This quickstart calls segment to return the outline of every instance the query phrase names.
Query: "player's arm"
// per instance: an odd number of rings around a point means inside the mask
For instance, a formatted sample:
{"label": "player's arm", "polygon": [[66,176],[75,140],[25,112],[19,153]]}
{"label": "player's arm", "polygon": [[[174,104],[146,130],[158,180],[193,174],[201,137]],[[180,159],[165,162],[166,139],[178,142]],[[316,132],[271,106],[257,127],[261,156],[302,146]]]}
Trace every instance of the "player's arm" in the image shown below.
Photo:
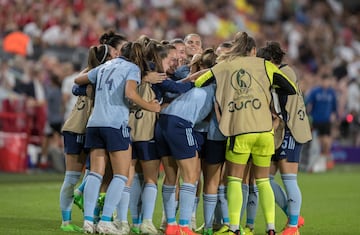
{"label": "player's arm", "polygon": [[215,80],[214,74],[212,73],[211,69],[207,71],[196,79],[195,83],[195,87],[202,87],[206,86],[211,83]]}
{"label": "player's arm", "polygon": [[138,94],[137,89],[138,84],[137,81],[133,80],[127,80],[126,83],[125,92],[125,96],[129,99],[134,103],[138,105],[144,109],[153,112],[160,112],[160,105],[158,101],[156,100],[150,101],[148,102],[146,101]]}

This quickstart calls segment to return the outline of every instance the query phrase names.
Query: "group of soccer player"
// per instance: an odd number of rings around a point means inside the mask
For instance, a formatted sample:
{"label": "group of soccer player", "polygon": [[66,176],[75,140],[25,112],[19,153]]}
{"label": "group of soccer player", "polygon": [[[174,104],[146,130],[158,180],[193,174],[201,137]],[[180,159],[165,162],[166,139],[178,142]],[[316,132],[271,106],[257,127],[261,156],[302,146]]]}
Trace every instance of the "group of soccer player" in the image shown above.
{"label": "group of soccer player", "polygon": [[[222,43],[216,50],[211,48],[203,50],[200,35],[190,34],[183,39],[159,41],[143,36],[130,43],[125,36],[110,31],[100,38],[100,44],[89,49],[88,67],[76,77],[73,92],[79,99],[62,129],[66,156],[66,169],[64,181],[60,193],[60,205],[62,216],[61,230],[105,234],[157,234],[161,232],[153,225],[153,216],[156,203],[160,165],[164,167],[164,178],[162,184],[162,201],[164,217],[162,232],[167,235],[196,234],[196,210],[201,191],[203,193],[204,225],[200,231],[205,235],[219,234],[253,234],[258,198],[264,213],[266,224],[266,234],[275,234],[275,201],[289,218],[281,234],[288,235],[297,235],[305,220],[300,215],[301,193],[297,183],[297,172],[302,144],[312,139],[301,92],[298,87],[295,72],[281,61],[285,54],[278,43],[272,42],[257,50],[255,40],[244,32],[237,33],[232,41]],[[73,202],[84,211],[84,223],[82,229],[70,222]],[[285,191],[273,180],[278,168],[286,190]],[[241,227],[241,216],[247,208],[246,226]],[[87,170],[79,187],[75,189],[86,164]],[[129,209],[131,217],[130,224],[127,217]],[[215,227],[216,220],[223,226]]]}

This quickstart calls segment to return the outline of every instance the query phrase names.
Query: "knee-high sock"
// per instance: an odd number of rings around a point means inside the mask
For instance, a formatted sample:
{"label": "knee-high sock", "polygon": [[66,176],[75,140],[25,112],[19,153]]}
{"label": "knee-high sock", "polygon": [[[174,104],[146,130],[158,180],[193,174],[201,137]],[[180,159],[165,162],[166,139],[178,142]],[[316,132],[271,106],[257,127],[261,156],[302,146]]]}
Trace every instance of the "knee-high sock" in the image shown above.
{"label": "knee-high sock", "polygon": [[157,185],[152,183],[149,183],[145,184],[142,195],[142,210],[143,220],[152,220],[155,207],[157,194]]}
{"label": "knee-high sock", "polygon": [[247,184],[242,184],[242,191],[243,201],[241,210],[240,219],[240,223],[241,225],[241,221],[246,210],[248,202],[249,190],[249,185]]}
{"label": "knee-high sock", "polygon": [[127,181],[128,180],[126,176],[121,175],[117,174],[114,174],[113,178],[111,181],[107,190],[104,204],[103,211],[101,219],[103,221],[112,221],[112,216],[119,202],[120,202],[122,193],[124,188]]}
{"label": "knee-high sock", "polygon": [[197,209],[200,199],[199,197],[195,196],[193,209],[192,212],[192,216],[195,216],[197,211]]}
{"label": "knee-high sock", "polygon": [[289,226],[297,226],[299,214],[300,214],[300,210],[302,201],[302,197],[300,189],[297,182],[297,175],[295,174],[282,174],[281,177],[283,181],[288,197],[288,208]]}
{"label": "knee-high sock", "polygon": [[286,215],[287,213],[287,197],[286,193],[280,185],[274,180],[274,176],[272,175],[270,175],[270,183],[274,193],[275,199],[275,201],[278,205],[284,212]]}
{"label": "knee-high sock", "polygon": [[87,178],[84,190],[84,220],[92,221],[93,223],[94,217],[94,213],[99,193],[100,187],[102,181],[102,177],[101,175],[94,172],[90,172],[87,177]]}
{"label": "knee-high sock", "polygon": [[175,201],[176,186],[174,185],[165,185],[163,184],[162,188],[163,206],[167,220],[168,225],[169,224],[173,224],[176,223],[176,199]]}
{"label": "knee-high sock", "polygon": [[213,224],[213,220],[214,216],[215,208],[217,204],[217,194],[203,194],[203,207],[205,227],[204,227],[205,229],[212,228]]}
{"label": "knee-high sock", "polygon": [[240,213],[240,212],[242,205],[243,200],[242,187],[242,179],[237,177],[232,176],[228,176],[227,197],[229,214],[230,224],[230,229],[231,231],[235,231],[239,229]]}
{"label": "knee-high sock", "polygon": [[71,171],[67,171],[66,170],[64,179],[60,192],[60,205],[62,216],[62,222],[71,221],[71,209],[72,211],[73,198],[74,188],[76,184],[79,180],[81,175],[81,172]]}
{"label": "knee-high sock", "polygon": [[143,180],[142,174],[135,173],[131,186],[130,197],[131,199],[129,203],[129,207],[133,225],[136,227],[140,226],[141,222],[141,196],[143,184],[142,183],[142,178]]}
{"label": "knee-high sock", "polygon": [[259,197],[261,206],[264,213],[266,224],[267,222],[267,230],[275,229],[275,200],[274,195],[270,182],[269,178],[262,178],[260,179],[256,179],[256,183],[259,191]]}
{"label": "knee-high sock", "polygon": [[220,202],[217,198],[217,202],[215,207],[214,216],[213,222],[214,224],[218,224],[219,225],[223,223],[222,220],[222,216],[220,204]]}
{"label": "knee-high sock", "polygon": [[254,228],[254,224],[256,216],[258,204],[258,189],[256,185],[250,185],[249,190],[249,194],[247,206],[247,216],[246,223],[247,227],[251,228],[252,229]]}
{"label": "knee-high sock", "polygon": [[[179,196],[179,225],[182,226],[188,226],[190,221],[194,204],[195,203],[196,187],[194,184],[187,183],[183,183],[180,187]],[[193,202],[192,204],[190,203]]]}
{"label": "knee-high sock", "polygon": [[82,182],[76,190],[78,194],[83,194],[86,182],[86,177],[85,179],[83,178]]}
{"label": "knee-high sock", "polygon": [[128,221],[127,216],[129,208],[130,194],[130,187],[125,186],[123,191],[122,194],[120,201],[117,206],[117,220],[120,221]]}
{"label": "knee-high sock", "polygon": [[229,213],[228,209],[227,194],[227,187],[223,185],[220,185],[218,188],[218,200],[220,204],[220,210],[222,215],[223,223],[225,224],[229,224]]}

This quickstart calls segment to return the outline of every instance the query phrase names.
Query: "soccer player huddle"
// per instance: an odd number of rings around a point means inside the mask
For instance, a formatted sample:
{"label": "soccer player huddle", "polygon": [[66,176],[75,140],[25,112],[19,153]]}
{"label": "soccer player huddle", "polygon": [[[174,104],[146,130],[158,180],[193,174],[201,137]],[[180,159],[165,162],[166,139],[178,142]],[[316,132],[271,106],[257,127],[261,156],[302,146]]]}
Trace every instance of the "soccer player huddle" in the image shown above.
{"label": "soccer player huddle", "polygon": [[[64,181],[60,193],[60,204],[62,216],[61,230],[106,234],[139,234],[194,235],[199,232],[205,235],[237,234],[254,234],[254,225],[258,201],[263,209],[266,225],[266,234],[275,235],[275,201],[289,218],[281,235],[297,235],[305,220],[300,215],[301,193],[297,183],[297,176],[301,147],[311,139],[310,127],[294,70],[282,62],[284,54],[278,42],[270,42],[263,47],[256,49],[255,40],[245,32],[238,32],[232,41],[222,43],[215,49],[211,48],[203,49],[201,38],[198,34],[189,34],[185,38],[159,41],[143,36],[132,42],[128,41],[125,36],[112,32],[101,35],[100,44],[89,49],[88,65],[75,79],[73,94],[79,98],[62,129],[66,158],[66,169]],[[153,216],[157,195],[159,173],[161,164],[164,169],[162,188],[163,220],[159,229],[153,225]],[[70,222],[73,202],[83,210],[84,221],[82,229]],[[196,227],[196,210],[202,191],[204,224],[200,229]],[[285,191],[274,180],[274,176],[279,168]],[[79,187],[75,189],[85,165],[87,170]],[[246,212],[246,224],[241,227],[242,215]],[[128,210],[132,221],[128,222]]]}

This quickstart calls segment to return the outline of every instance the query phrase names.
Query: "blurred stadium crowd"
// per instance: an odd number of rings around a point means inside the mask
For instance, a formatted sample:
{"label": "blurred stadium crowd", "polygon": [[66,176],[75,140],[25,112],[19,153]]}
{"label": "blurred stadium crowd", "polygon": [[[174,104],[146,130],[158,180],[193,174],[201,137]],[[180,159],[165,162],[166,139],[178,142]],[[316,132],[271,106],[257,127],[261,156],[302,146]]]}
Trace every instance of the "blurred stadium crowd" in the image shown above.
{"label": "blurred stadium crowd", "polygon": [[[221,43],[230,39],[237,31],[246,31],[256,39],[259,47],[264,45],[268,41],[278,41],[287,51],[287,62],[295,67],[301,80],[300,85],[304,95],[319,82],[321,73],[333,74],[333,84],[338,96],[338,115],[334,123],[335,136],[343,145],[360,146],[359,130],[360,94],[359,84],[360,74],[360,2],[349,0],[345,1],[331,0],[159,0],[0,0],[0,101],[26,94],[26,107],[53,107],[53,109],[47,108],[44,114],[49,122],[58,122],[64,120],[68,99],[63,99],[65,87],[64,81],[70,76],[81,70],[86,64],[88,47],[97,44],[100,35],[110,30],[126,35],[129,40],[134,40],[142,34],[159,40],[181,38],[190,33],[197,33],[202,36],[203,48],[216,47]],[[39,91],[39,86],[52,91],[53,96],[48,96]],[[29,91],[26,84],[32,84],[35,88],[33,92]],[[0,107],[4,110],[4,101]]]}

